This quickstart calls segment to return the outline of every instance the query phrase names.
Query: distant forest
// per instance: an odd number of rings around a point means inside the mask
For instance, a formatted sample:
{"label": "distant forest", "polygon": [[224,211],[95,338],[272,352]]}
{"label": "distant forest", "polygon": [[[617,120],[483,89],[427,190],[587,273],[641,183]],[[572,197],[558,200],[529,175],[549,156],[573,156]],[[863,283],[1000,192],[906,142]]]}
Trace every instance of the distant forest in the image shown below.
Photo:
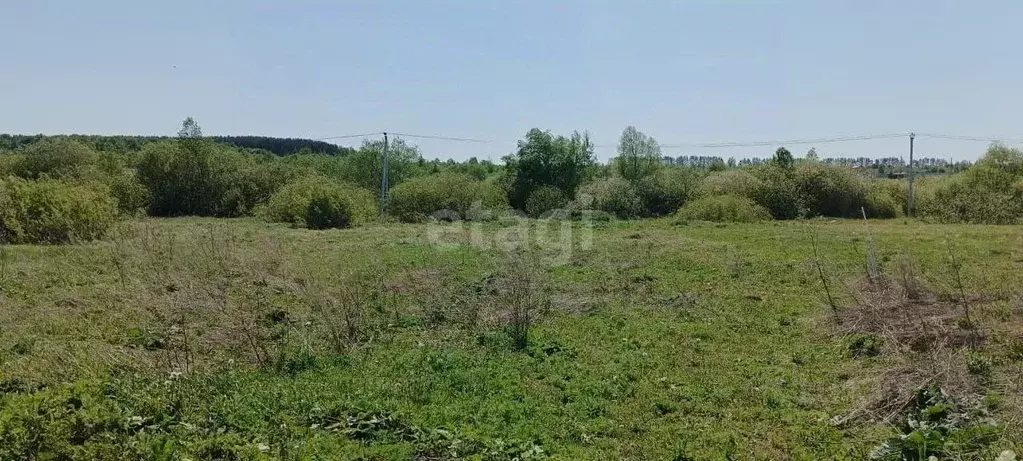
{"label": "distant forest", "polygon": [[[261,150],[280,156],[285,156],[301,153],[316,153],[340,156],[354,151],[354,149],[322,141],[296,138],[281,138],[261,136],[210,136],[216,142],[248,149]],[[115,152],[130,152],[139,150],[144,145],[157,141],[174,138],[166,136],[84,135],[22,135],[0,134],[0,150],[11,150],[32,144],[46,138],[63,137],[81,142],[98,151]]]}

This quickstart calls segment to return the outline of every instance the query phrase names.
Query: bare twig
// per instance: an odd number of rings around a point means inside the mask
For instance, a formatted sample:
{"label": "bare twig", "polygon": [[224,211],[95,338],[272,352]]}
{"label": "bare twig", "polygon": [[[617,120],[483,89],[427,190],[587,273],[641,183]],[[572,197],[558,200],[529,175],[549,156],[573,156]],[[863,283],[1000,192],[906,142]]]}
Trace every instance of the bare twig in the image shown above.
{"label": "bare twig", "polygon": [[970,306],[965,291],[962,279],[961,270],[962,263],[957,257],[951,239],[947,239],[947,248],[949,256],[951,272],[960,294],[961,300],[964,310],[965,319],[970,329],[973,330],[974,326],[970,316]]}
{"label": "bare twig", "polygon": [[872,234],[864,207],[861,207],[864,222],[867,232],[868,243],[867,260],[867,265],[868,275],[871,283],[876,283],[880,281],[880,273],[876,258],[876,253]]}
{"label": "bare twig", "polygon": [[827,296],[828,302],[834,313],[838,313],[838,307],[832,295],[824,270],[818,247],[818,230],[816,226],[811,228],[810,235],[810,240],[813,252],[815,265],[823,287]]}

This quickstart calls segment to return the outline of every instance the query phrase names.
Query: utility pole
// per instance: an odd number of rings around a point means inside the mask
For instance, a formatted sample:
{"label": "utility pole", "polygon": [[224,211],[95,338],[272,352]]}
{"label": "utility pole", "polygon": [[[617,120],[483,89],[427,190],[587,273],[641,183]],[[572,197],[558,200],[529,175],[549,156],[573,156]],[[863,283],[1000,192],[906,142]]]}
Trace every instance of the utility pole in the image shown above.
{"label": "utility pole", "polygon": [[914,179],[914,168],[913,164],[914,146],[915,133],[911,132],[909,136],[910,141],[909,154],[909,163],[908,180],[909,178],[908,192],[907,213],[908,217],[912,218],[914,205],[914,189],[913,185]]}
{"label": "utility pole", "polygon": [[388,184],[388,133],[383,132],[384,139],[383,156],[383,161],[380,204],[381,214],[382,218],[386,210],[386,206],[388,190],[389,189]]}

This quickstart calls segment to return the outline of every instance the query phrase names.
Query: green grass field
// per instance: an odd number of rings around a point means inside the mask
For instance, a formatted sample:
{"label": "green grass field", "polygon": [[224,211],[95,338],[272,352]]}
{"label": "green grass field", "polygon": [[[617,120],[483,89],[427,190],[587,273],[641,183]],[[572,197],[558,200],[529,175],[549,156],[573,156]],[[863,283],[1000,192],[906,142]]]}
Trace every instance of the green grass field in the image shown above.
{"label": "green grass field", "polygon": [[[530,233],[546,228],[551,239],[571,246],[531,245],[525,255],[513,256],[500,249],[516,228],[502,221],[478,225],[471,234],[456,225],[371,225],[349,230],[309,231],[255,221],[181,218],[126,221],[104,241],[73,246],[5,246],[0,265],[0,459],[516,459],[863,459],[888,439],[900,435],[915,389],[937,383],[954,398],[957,416],[940,457],[950,459],[994,459],[1002,450],[1023,448],[1021,285],[1023,229],[1017,226],[937,225],[899,219],[870,223],[879,265],[892,281],[899,279],[898,262],[910,260],[930,301],[871,310],[872,299],[896,299],[898,282],[876,294],[864,286],[869,239],[863,222],[819,220],[745,224],[677,223],[669,219],[573,225],[571,239],[558,237],[562,224],[530,221]],[[816,228],[823,267],[842,320],[829,307],[813,257],[811,230]],[[523,304],[532,323],[524,347],[519,347],[508,325]],[[937,338],[928,347],[896,330],[916,324]],[[950,268],[948,240],[961,263],[962,292]],[[972,324],[962,321],[961,293],[965,291]],[[976,336],[967,345],[954,342],[964,331]],[[864,336],[880,345],[863,353]],[[888,315],[906,322],[868,321]],[[869,330],[879,322],[895,329]]]}

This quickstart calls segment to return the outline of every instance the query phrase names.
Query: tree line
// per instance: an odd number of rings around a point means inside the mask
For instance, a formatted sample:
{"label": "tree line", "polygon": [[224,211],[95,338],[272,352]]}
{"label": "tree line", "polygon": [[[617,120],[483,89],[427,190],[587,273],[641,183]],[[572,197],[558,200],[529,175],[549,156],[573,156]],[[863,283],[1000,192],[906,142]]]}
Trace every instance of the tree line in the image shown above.
{"label": "tree line", "polygon": [[[389,197],[384,217],[380,215],[379,198],[383,167],[383,140],[368,140],[339,154],[300,149],[284,157],[258,147],[241,147],[204,136],[196,121],[187,118],[176,138],[46,136],[0,151],[0,242],[62,242],[95,238],[120,215],[254,217],[309,227],[346,227],[381,218],[412,222],[434,219],[491,219],[514,210],[536,217],[553,216],[573,219],[584,215],[624,219],[675,215],[682,219],[741,221],[764,219],[793,219],[816,216],[893,218],[907,214],[907,181],[879,178],[848,166],[818,160],[812,156],[796,159],[787,148],[779,147],[771,159],[756,165],[712,164],[706,167],[666,165],[656,139],[628,126],[620,138],[617,155],[608,165],[597,162],[589,135],[583,131],[562,135],[539,129],[530,129],[500,165],[474,158],[464,162],[425,160],[418,147],[399,137],[389,143]],[[1023,153],[993,144],[982,159],[959,174],[921,179],[917,184],[916,210],[919,217],[941,222],[1016,223],[1023,219]],[[102,138],[114,143],[96,147]]]}
{"label": "tree line", "polygon": [[[78,142],[100,152],[110,152],[127,153],[139,151],[147,144],[174,139],[167,136],[90,135],[61,135],[49,136],[40,134],[34,135],[0,134],[0,150],[16,150],[47,139],[56,138],[64,138]],[[313,153],[331,155],[342,155],[352,152],[354,149],[327,142],[300,138],[285,138],[261,136],[212,136],[208,138],[215,142],[282,156],[304,153]]]}

